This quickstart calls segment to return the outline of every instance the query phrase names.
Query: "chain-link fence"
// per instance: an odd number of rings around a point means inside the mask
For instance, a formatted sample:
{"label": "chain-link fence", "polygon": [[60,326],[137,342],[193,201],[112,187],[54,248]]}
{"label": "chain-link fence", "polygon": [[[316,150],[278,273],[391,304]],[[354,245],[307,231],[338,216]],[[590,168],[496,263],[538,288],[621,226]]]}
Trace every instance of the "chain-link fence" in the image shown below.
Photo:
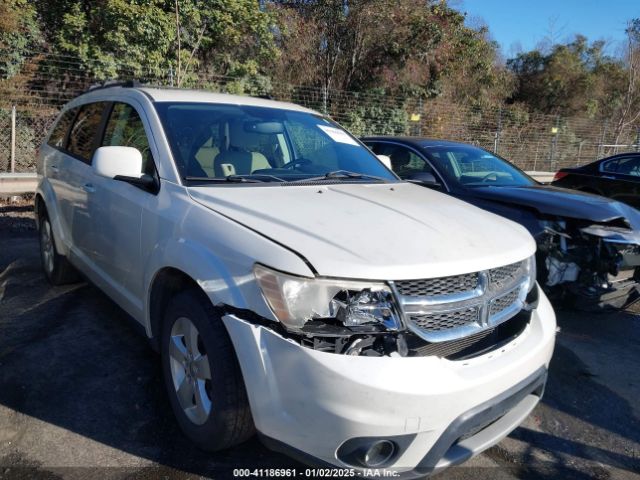
{"label": "chain-link fence", "polygon": [[[211,74],[203,71],[184,76],[180,86],[230,93],[268,96],[277,100],[293,102],[327,114],[357,135],[411,135],[462,141],[478,145],[497,153],[526,170],[554,171],[562,167],[581,165],[602,157],[623,151],[640,149],[640,124],[619,131],[612,120],[584,118],[568,118],[526,112],[517,107],[474,108],[440,100],[429,100],[379,93],[350,92],[284,84],[273,85],[266,77],[238,79]],[[62,105],[89,87],[94,81],[73,58],[51,55],[37,55],[20,67],[18,75],[6,76],[0,70],[0,172],[10,170],[12,163],[11,108],[16,106],[14,164],[17,172],[33,171],[35,167],[35,152]],[[174,71],[168,68],[166,72],[120,72],[118,77],[124,80],[136,78],[157,86],[174,86],[177,82]]]}

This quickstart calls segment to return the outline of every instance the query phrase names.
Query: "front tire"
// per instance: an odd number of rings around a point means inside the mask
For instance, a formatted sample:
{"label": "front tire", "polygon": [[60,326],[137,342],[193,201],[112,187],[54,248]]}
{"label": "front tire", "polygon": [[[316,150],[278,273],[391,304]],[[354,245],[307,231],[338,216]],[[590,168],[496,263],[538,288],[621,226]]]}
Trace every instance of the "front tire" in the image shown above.
{"label": "front tire", "polygon": [[241,370],[232,344],[222,320],[204,294],[194,288],[178,294],[171,300],[165,314],[162,331],[161,346],[161,357],[163,374],[172,409],[181,428],[187,437],[203,450],[214,451],[225,449],[243,442],[252,436],[255,431]]}
{"label": "front tire", "polygon": [[42,264],[45,275],[50,283],[57,286],[77,282],[79,278],[78,272],[69,262],[65,256],[58,254],[50,221],[47,213],[44,211],[39,220],[39,233],[40,249]]}

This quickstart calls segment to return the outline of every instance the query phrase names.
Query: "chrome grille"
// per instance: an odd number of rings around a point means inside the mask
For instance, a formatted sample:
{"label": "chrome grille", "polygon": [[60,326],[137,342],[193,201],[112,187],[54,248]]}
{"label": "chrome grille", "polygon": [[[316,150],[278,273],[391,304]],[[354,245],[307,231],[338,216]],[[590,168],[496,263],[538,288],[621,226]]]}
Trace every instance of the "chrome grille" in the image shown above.
{"label": "chrome grille", "polygon": [[517,288],[504,295],[499,297],[495,299],[491,302],[490,311],[490,315],[495,315],[503,311],[512,305],[518,300],[519,294],[519,288]]}
{"label": "chrome grille", "polygon": [[513,264],[508,265],[489,270],[489,277],[490,281],[493,285],[498,287],[506,284],[510,284],[517,276],[520,272],[522,266],[522,262],[518,262]]}
{"label": "chrome grille", "polygon": [[440,331],[468,325],[479,321],[479,307],[473,307],[450,311],[426,314],[410,315],[410,321],[417,327],[426,331]]}
{"label": "chrome grille", "polygon": [[430,279],[406,280],[392,282],[398,294],[405,318],[410,329],[422,339],[432,343],[451,341],[469,336],[496,326],[516,315],[522,307],[520,300],[527,273],[525,261],[478,272]]}
{"label": "chrome grille", "polygon": [[478,272],[467,274],[429,279],[398,281],[396,285],[400,294],[408,296],[435,296],[448,295],[465,292],[473,290],[477,287],[479,278]]}

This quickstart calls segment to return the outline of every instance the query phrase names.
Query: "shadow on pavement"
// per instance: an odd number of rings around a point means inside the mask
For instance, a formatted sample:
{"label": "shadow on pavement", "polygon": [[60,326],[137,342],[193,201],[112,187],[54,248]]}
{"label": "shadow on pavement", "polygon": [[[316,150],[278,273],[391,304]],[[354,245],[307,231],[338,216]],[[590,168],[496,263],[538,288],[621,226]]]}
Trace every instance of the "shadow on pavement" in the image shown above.
{"label": "shadow on pavement", "polygon": [[[174,478],[190,474],[219,478],[232,478],[232,468],[306,468],[289,458],[269,451],[255,439],[231,450],[214,454],[199,451],[181,434],[171,412],[161,380],[158,358],[132,325],[129,316],[93,286],[83,284],[60,288],[49,288],[40,271],[36,239],[28,239],[15,244],[0,243],[0,286],[0,405],[147,461],[151,468],[141,467],[136,478],[154,478],[165,475]],[[541,417],[541,432],[525,428],[516,429],[512,436],[552,455],[555,460],[538,470],[526,464],[537,465],[526,451],[523,458],[501,462],[503,470],[461,468],[448,471],[436,478],[512,478],[512,473],[524,478],[546,476],[568,478],[592,478],[565,461],[561,455],[568,454],[630,471],[638,471],[637,458],[605,448],[597,448],[575,439],[569,439],[553,417],[553,411],[559,411],[587,422],[604,436],[608,431],[637,442],[640,426],[627,401],[585,374],[589,370],[572,351],[559,344],[552,365],[546,395],[536,414]],[[0,458],[0,467],[11,465],[28,473],[38,466],[15,452]],[[29,433],[25,418],[0,418],[2,427],[15,432],[15,442]],[[61,446],[60,465],[64,465],[66,452],[73,458],[73,449]],[[21,252],[18,263],[11,255],[10,251]],[[55,475],[44,468],[39,472],[46,477]],[[36,437],[32,448],[40,448]],[[104,472],[96,468],[96,475],[104,476]],[[571,431],[572,436],[579,437],[581,432]]]}

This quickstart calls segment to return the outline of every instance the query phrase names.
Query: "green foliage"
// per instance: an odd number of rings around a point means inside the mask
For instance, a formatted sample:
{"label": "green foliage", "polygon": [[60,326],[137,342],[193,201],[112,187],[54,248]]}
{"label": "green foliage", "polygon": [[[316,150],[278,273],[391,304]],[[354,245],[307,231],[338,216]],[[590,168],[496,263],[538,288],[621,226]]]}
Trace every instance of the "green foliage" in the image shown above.
{"label": "green foliage", "polygon": [[626,67],[621,60],[603,54],[604,42],[589,43],[585,37],[577,35],[574,40],[568,43],[553,46],[550,52],[546,54],[537,50],[522,53],[513,59],[508,60],[507,65],[516,76],[518,81],[518,88],[511,100],[522,102],[541,112],[567,115],[584,114],[591,116],[606,116],[611,115],[613,107],[621,101],[625,88]]}
{"label": "green foliage", "polygon": [[41,36],[35,7],[27,0],[3,0],[0,4],[0,77],[11,77],[19,71],[30,51],[37,47],[41,40]]}
{"label": "green foliage", "polygon": [[356,136],[361,136],[373,134],[382,135],[399,135],[406,134],[408,130],[408,115],[404,108],[400,108],[396,106],[388,106],[378,103],[362,102],[355,108],[349,110],[343,123],[343,126]]}
{"label": "green foliage", "polygon": [[[98,79],[118,77],[166,78],[171,65],[178,81],[186,80],[190,72],[200,69],[219,74],[255,75],[277,55],[272,31],[270,14],[260,10],[258,2],[251,0],[211,0],[204,2],[197,0],[104,0],[96,3],[84,0],[42,0],[40,6],[44,20],[48,24],[49,40],[56,52],[79,58],[79,69]],[[178,49],[178,26],[179,24],[180,49]],[[178,12],[176,20],[176,3]]]}
{"label": "green foliage", "polygon": [[[53,0],[47,2],[43,17],[50,20],[52,28],[48,29],[50,42],[56,52],[78,59],[78,65],[72,65],[80,72],[85,72],[97,79],[104,79],[118,77],[146,77],[153,73],[165,72],[168,65],[167,60],[173,46],[175,37],[175,21],[168,10],[166,0],[141,0],[137,1],[121,0],[106,0],[99,2],[90,2],[74,0]],[[51,68],[61,70],[69,69],[69,63],[57,62]]]}

